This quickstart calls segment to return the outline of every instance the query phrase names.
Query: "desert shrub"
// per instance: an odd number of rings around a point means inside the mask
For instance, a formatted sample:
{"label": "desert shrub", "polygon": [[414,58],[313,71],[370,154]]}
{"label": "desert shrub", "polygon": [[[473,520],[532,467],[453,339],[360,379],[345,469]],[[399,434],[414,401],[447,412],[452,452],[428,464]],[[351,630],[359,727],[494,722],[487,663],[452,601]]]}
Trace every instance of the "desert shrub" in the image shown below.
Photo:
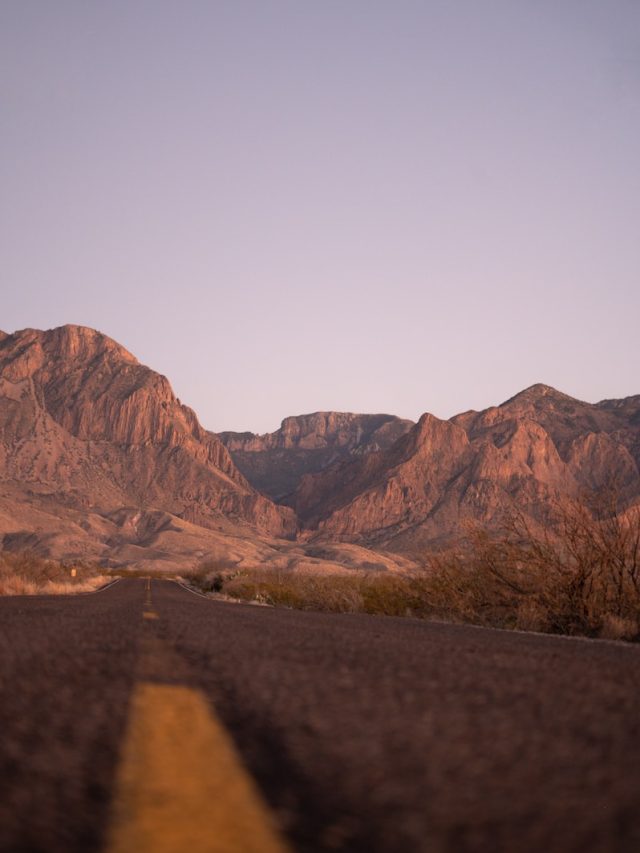
{"label": "desert shrub", "polygon": [[637,637],[639,628],[637,619],[622,617],[607,613],[602,617],[599,635],[602,639],[621,640],[632,640]]}
{"label": "desert shrub", "polygon": [[237,598],[275,605],[308,610],[320,610],[336,612],[357,612],[363,610],[363,603],[358,581],[355,577],[334,575],[300,574],[288,571],[267,569],[241,572],[225,581],[222,592]]}
{"label": "desert shrub", "polygon": [[594,499],[567,501],[555,507],[555,527],[534,526],[524,514],[515,512],[505,520],[503,529],[494,535],[480,529],[468,531],[460,547],[430,557],[426,570],[409,575],[353,570],[347,574],[312,574],[280,569],[238,570],[237,566],[210,563],[200,567],[187,579],[202,590],[220,592],[236,599],[308,610],[365,613],[440,619],[513,629],[605,637],[611,639],[638,639],[640,635],[640,506],[623,512],[612,490]]}
{"label": "desert shrub", "polygon": [[619,634],[631,639],[639,633],[640,615],[640,507],[623,512],[609,493],[594,500],[567,501],[556,507],[559,523],[555,529],[535,529],[523,514],[515,513],[508,518],[500,535],[491,538],[486,531],[476,530],[469,535],[471,548],[461,555],[436,557],[433,561],[434,571],[429,583],[432,602],[446,615],[481,624],[591,636]]}
{"label": "desert shrub", "polygon": [[236,574],[237,566],[236,562],[228,559],[218,560],[207,558],[199,563],[191,570],[182,575],[182,579],[192,586],[200,591],[205,593],[214,592],[218,593],[222,592],[225,582]]}
{"label": "desert shrub", "polygon": [[362,612],[392,615],[413,615],[413,607],[422,604],[417,590],[412,590],[410,579],[392,575],[370,574],[355,570],[347,575],[299,573],[289,571],[264,569],[260,570],[246,570],[223,578],[222,592],[230,596],[243,600],[307,610],[316,610],[334,612]]}
{"label": "desert shrub", "polygon": [[297,609],[347,613],[358,612],[396,616],[422,616],[431,611],[424,597],[424,582],[418,578],[378,572],[372,574],[365,571],[353,570],[347,574],[319,574],[267,569],[241,571],[223,578],[222,592],[234,598],[277,606],[283,606]]}
{"label": "desert shrub", "polygon": [[185,581],[202,592],[222,592],[224,581],[224,577],[222,573],[215,573],[211,575],[194,572],[189,572],[182,576]]}
{"label": "desert shrub", "polygon": [[361,576],[361,586],[363,602],[363,610],[368,613],[401,616],[420,615],[425,606],[420,589],[413,578],[391,574],[381,574],[372,576]]}
{"label": "desert shrub", "polygon": [[90,591],[98,588],[110,580],[96,564],[81,562],[63,562],[45,559],[30,552],[5,552],[0,552],[0,595],[59,594]]}

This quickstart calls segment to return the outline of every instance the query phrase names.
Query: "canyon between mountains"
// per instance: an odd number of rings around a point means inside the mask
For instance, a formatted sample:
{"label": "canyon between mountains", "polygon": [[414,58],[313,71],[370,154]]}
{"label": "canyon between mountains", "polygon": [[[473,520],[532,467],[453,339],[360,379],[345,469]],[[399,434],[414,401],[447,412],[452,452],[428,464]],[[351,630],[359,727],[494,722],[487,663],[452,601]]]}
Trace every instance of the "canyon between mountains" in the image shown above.
{"label": "canyon between mountains", "polygon": [[142,364],[124,348],[98,331],[76,326],[65,326],[47,331],[28,329],[0,336],[0,542],[4,551],[29,551],[51,559],[99,561],[105,567],[185,571],[210,560],[224,567],[343,571],[355,568],[398,571],[422,565],[428,553],[457,543],[471,523],[495,532],[514,508],[535,524],[553,524],[553,507],[565,497],[576,497],[614,483],[625,506],[640,504],[640,395],[589,405],[545,385],[535,385],[482,412],[468,411],[444,421],[426,413],[415,423],[389,415],[325,412],[285,418],[280,429],[267,435],[227,432],[215,434],[201,427],[195,413],[176,398],[167,379]]}

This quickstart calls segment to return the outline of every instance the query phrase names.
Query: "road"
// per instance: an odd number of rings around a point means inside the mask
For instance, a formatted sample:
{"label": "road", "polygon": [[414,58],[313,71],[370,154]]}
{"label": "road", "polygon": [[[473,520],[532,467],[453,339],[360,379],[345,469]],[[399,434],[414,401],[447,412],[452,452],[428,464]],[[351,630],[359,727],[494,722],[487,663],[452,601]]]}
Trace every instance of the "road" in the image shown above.
{"label": "road", "polygon": [[393,851],[430,853],[476,851],[609,853],[640,850],[640,648],[620,644],[563,639],[383,617],[308,613],[210,601],[168,581],[131,579],[93,595],[1,599],[0,612],[0,851],[111,852],[168,851]]}

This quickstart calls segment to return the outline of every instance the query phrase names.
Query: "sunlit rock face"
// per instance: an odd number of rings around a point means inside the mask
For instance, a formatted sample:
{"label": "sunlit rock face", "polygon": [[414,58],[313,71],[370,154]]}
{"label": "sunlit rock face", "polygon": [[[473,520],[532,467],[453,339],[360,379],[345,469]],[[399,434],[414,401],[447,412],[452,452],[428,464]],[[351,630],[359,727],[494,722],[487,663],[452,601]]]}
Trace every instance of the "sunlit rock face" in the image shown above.
{"label": "sunlit rock face", "polygon": [[427,414],[391,447],[304,477],[291,502],[308,537],[325,537],[373,543],[415,555],[422,549],[452,542],[464,534],[470,523],[490,528],[500,526],[506,514],[518,508],[535,522],[550,523],[557,501],[613,485],[625,503],[640,501],[640,396],[593,405],[576,400],[545,385],[534,385],[499,406],[480,412],[466,412],[445,422]]}
{"label": "sunlit rock face", "polygon": [[273,535],[292,536],[296,528],[292,511],[276,505],[253,489],[235,466],[221,440],[201,427],[193,411],[177,400],[167,379],[141,364],[129,352],[109,338],[93,330],[76,326],[66,326],[49,331],[25,330],[0,338],[0,479],[34,493],[55,495],[57,500],[77,506],[101,507],[107,512],[123,506],[159,509],[208,527],[222,520],[233,520]]}
{"label": "sunlit rock face", "polygon": [[317,412],[312,414],[287,417],[276,432],[260,435],[249,433],[225,432],[218,434],[237,465],[252,485],[276,500],[289,501],[305,475],[319,472],[336,463],[388,448],[399,438],[411,429],[414,422],[383,414],[357,414],[338,412]]}
{"label": "sunlit rock face", "polygon": [[442,420],[425,413],[416,424],[392,416],[323,412],[284,419],[280,430],[266,435],[227,433],[218,436],[203,429],[193,411],[179,403],[167,379],[139,363],[131,353],[101,333],[76,325],[43,332],[29,329],[0,336],[0,547],[36,547],[43,553],[101,555],[119,548],[123,560],[157,560],[160,542],[166,554],[195,560],[217,547],[211,535],[235,536],[233,553],[244,550],[236,543],[271,537],[330,540],[376,547],[416,558],[426,550],[458,540],[470,523],[496,529],[514,508],[535,523],[552,524],[556,502],[613,484],[626,505],[640,502],[640,396],[588,405],[544,385],[534,385],[499,406]]}

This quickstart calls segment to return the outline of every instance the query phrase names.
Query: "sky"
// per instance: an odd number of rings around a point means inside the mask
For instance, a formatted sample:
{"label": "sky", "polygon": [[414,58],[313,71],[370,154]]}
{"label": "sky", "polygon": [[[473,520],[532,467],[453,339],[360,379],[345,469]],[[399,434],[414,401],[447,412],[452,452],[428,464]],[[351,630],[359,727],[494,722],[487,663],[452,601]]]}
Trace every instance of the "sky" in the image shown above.
{"label": "sky", "polygon": [[7,332],[73,323],[98,328],[169,378],[177,394],[210,430],[272,431],[285,416],[320,410],[387,412],[414,419],[427,410],[441,417],[498,403],[537,381],[589,401],[640,393],[640,6],[638,0],[198,0],[0,0],[0,328]]}

